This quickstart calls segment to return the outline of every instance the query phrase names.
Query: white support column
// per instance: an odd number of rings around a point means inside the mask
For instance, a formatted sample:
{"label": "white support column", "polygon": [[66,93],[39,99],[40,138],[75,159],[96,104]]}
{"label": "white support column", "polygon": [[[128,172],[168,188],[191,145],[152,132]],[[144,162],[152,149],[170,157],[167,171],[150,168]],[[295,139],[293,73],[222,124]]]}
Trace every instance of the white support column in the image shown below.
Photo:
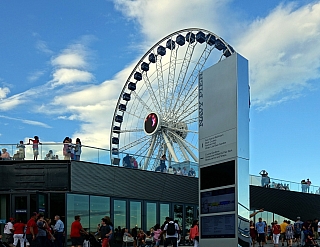
{"label": "white support column", "polygon": [[147,156],[145,159],[143,170],[144,170],[148,167],[151,154],[152,154],[156,140],[156,135],[153,135],[152,137],[150,146],[148,151]]}
{"label": "white support column", "polygon": [[168,150],[172,156],[175,162],[179,162],[179,160],[176,155],[174,150],[170,142],[168,137],[166,135],[164,131],[162,131],[162,134],[165,141],[166,145],[168,149]]}

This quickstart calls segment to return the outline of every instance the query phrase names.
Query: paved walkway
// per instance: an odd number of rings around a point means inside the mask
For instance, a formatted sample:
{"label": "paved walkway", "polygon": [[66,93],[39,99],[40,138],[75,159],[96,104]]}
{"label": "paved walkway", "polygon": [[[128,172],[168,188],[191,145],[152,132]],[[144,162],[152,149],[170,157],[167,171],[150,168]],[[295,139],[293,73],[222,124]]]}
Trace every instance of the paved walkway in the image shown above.
{"label": "paved walkway", "polygon": [[[264,247],[274,247],[274,246],[270,240],[269,240],[267,244],[264,245]],[[189,246],[191,245],[185,245],[181,246],[178,247],[190,247],[194,245]],[[293,243],[292,247],[296,247],[298,245],[295,243]],[[259,247],[259,243],[258,245],[256,242],[255,247]],[[200,244],[200,247],[208,247],[206,246],[201,246]],[[279,247],[281,247],[281,243],[280,242]],[[284,246],[287,247],[286,243]],[[228,247],[226,246],[221,246],[224,247]],[[160,245],[160,247],[164,247],[162,246]]]}

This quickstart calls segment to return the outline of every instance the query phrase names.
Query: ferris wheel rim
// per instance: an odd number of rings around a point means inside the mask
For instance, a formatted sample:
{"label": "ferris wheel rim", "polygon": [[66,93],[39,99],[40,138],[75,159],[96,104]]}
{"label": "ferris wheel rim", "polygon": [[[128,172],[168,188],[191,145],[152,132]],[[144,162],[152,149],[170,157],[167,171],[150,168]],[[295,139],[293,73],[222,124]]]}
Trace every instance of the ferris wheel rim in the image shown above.
{"label": "ferris wheel rim", "polygon": [[[212,32],[208,30],[200,28],[188,28],[186,29],[182,29],[174,32],[166,36],[153,45],[141,58],[136,64],[132,70],[125,83],[122,89],[115,108],[112,121],[110,137],[110,154],[111,162],[113,158],[119,158],[119,149],[120,143],[116,144],[113,143],[113,137],[117,137],[120,142],[120,137],[122,122],[118,123],[119,130],[114,130],[116,116],[122,115],[120,116],[123,117],[127,111],[120,111],[118,108],[122,101],[122,97],[127,90],[128,84],[131,82],[134,75],[137,71],[141,71],[140,68],[141,64],[144,62],[148,55],[154,52],[156,48],[160,46],[164,42],[177,35],[189,32],[193,33],[194,32],[204,32],[211,35],[215,37],[216,40],[220,40],[223,44],[225,48],[221,57],[226,55],[224,54],[231,54],[235,53],[234,49],[226,42],[219,36]],[[118,154],[113,153],[113,147],[118,150]],[[126,101],[125,104],[127,106],[129,101]],[[130,94],[134,91],[130,91]]]}

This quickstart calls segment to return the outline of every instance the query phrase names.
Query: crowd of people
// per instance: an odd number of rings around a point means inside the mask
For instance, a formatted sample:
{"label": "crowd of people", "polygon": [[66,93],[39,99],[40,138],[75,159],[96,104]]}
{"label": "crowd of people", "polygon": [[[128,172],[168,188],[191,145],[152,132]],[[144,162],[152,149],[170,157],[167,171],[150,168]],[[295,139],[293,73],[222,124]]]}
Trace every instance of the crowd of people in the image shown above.
{"label": "crowd of people", "polygon": [[[90,246],[93,247],[110,247],[113,243],[122,244],[130,240],[134,247],[149,247],[158,246],[162,244],[166,247],[170,245],[177,247],[181,239],[181,229],[177,220],[167,217],[163,225],[157,224],[146,232],[136,226],[130,231],[126,228],[114,228],[113,224],[109,216],[103,217],[97,227],[97,231],[93,234],[83,228],[80,216],[76,214],[70,228],[70,238],[72,247]],[[10,218],[4,228],[4,236],[0,235],[0,241],[11,247],[21,246],[32,247],[61,247],[65,245],[65,228],[64,224],[58,215],[54,216],[55,225],[51,225],[51,219],[45,218],[43,214],[34,212],[26,223],[19,219]],[[199,224],[198,220],[194,220],[189,232],[187,240],[196,247],[199,247]]]}
{"label": "crowd of people", "polygon": [[[186,167],[183,167],[181,170],[181,167],[176,167],[178,168],[171,166],[167,167],[166,162],[167,159],[165,154],[161,156],[159,165],[155,168],[155,172],[167,173],[177,175],[187,176],[192,177],[196,177],[196,173],[194,169],[195,168],[190,167],[189,172]],[[138,163],[134,157],[129,155],[130,154],[126,154],[122,161],[123,165],[123,167],[129,168],[138,169],[139,167]]]}
{"label": "crowd of people", "polygon": [[[130,230],[126,228],[117,227],[113,231],[113,223],[108,219],[105,223],[104,221],[107,216],[102,219],[101,224],[98,225],[96,235],[102,242],[102,247],[107,247],[113,242],[122,245],[125,243],[131,242],[134,247],[145,247],[160,246],[160,243],[166,247],[171,244],[173,247],[177,247],[181,239],[181,228],[176,219],[175,221],[171,218],[167,216],[165,221],[162,225],[158,224],[151,228],[147,232],[137,226]],[[188,239],[191,242],[197,247],[199,246],[199,233],[198,220],[194,220],[189,232]],[[106,230],[101,230],[104,224],[108,227]],[[108,242],[105,245],[104,242]]]}
{"label": "crowd of people", "polygon": [[[10,247],[16,247],[19,243],[21,247],[23,246],[32,247],[62,247],[64,244],[64,223],[60,220],[60,216],[56,215],[55,218],[55,225],[51,225],[51,218],[45,218],[43,214],[39,214],[34,212],[28,222],[23,222],[19,219],[10,218],[4,227],[5,241]],[[1,235],[2,242],[4,240]]]}
{"label": "crowd of people", "polygon": [[[6,148],[3,148],[0,152],[0,160],[25,160],[26,156],[26,145],[32,145],[33,158],[34,160],[38,160],[39,152],[39,145],[41,145],[42,144],[38,136],[34,136],[34,138],[33,139],[29,139],[29,142],[25,144],[22,140],[16,145],[17,151],[12,157]],[[80,159],[81,151],[82,153],[81,147],[82,147],[80,138],[76,138],[76,142],[72,144],[72,140],[70,137],[66,137],[63,142],[63,147],[62,151],[64,158],[64,160],[75,160],[79,161]],[[56,154],[54,154],[52,150],[49,150],[45,157],[44,156],[44,160],[59,160],[59,156]]]}
{"label": "crowd of people", "polygon": [[319,237],[320,231],[320,224],[318,219],[311,220],[307,220],[303,223],[298,216],[296,222],[292,222],[289,220],[284,220],[280,225],[276,220],[268,226],[267,222],[262,220],[262,218],[259,218],[258,222],[254,223],[253,221],[250,221],[250,235],[252,242],[253,247],[258,243],[260,247],[269,242],[268,241],[272,243],[276,247],[281,243],[281,247],[285,245],[291,247],[295,244],[297,246],[315,247],[319,247],[317,241]]}
{"label": "crowd of people", "polygon": [[191,167],[189,171],[187,171],[186,167],[184,167],[181,169],[180,167],[174,168],[176,167],[169,166],[169,168],[167,168],[166,163],[166,159],[167,161],[166,155],[163,155],[160,160],[160,164],[155,169],[156,172],[159,172],[172,174],[185,176],[194,177],[196,176],[195,170],[192,168]]}

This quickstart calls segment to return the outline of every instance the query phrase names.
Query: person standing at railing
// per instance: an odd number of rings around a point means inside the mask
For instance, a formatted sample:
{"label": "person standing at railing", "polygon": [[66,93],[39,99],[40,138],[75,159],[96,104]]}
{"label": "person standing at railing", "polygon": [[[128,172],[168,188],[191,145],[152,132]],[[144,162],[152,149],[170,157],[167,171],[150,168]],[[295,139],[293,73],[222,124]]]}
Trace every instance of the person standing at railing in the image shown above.
{"label": "person standing at railing", "polygon": [[306,191],[308,194],[310,190],[311,180],[310,182],[309,177],[306,182],[307,186],[306,184]]}
{"label": "person standing at railing", "polygon": [[37,145],[42,144],[40,141],[38,136],[34,136],[34,139],[29,139],[29,141],[28,145],[31,144],[30,142],[32,142],[32,146],[33,144],[32,149],[33,147],[34,160],[37,160],[38,158],[39,152],[38,148],[39,146]]}
{"label": "person standing at railing", "polygon": [[69,137],[65,137],[64,141],[63,142],[63,150],[64,160],[70,160],[71,154],[70,146],[71,144],[70,139]]}
{"label": "person standing at railing", "polygon": [[261,186],[264,187],[268,187],[268,186],[270,182],[270,178],[268,176],[268,172],[265,171],[267,170],[263,170],[259,173],[262,177],[261,178]]}
{"label": "person standing at railing", "polygon": [[24,141],[20,141],[20,142],[21,143],[17,144],[18,152],[18,158],[22,160],[26,159],[25,158],[25,146],[23,142]]}
{"label": "person standing at railing", "polygon": [[162,173],[166,173],[167,171],[167,167],[165,163],[167,159],[165,153],[160,159],[160,170]]}
{"label": "person standing at railing", "polygon": [[77,138],[76,140],[76,144],[74,148],[74,152],[75,158],[76,161],[80,161],[80,156],[82,151],[81,148],[81,143],[80,138]]}

